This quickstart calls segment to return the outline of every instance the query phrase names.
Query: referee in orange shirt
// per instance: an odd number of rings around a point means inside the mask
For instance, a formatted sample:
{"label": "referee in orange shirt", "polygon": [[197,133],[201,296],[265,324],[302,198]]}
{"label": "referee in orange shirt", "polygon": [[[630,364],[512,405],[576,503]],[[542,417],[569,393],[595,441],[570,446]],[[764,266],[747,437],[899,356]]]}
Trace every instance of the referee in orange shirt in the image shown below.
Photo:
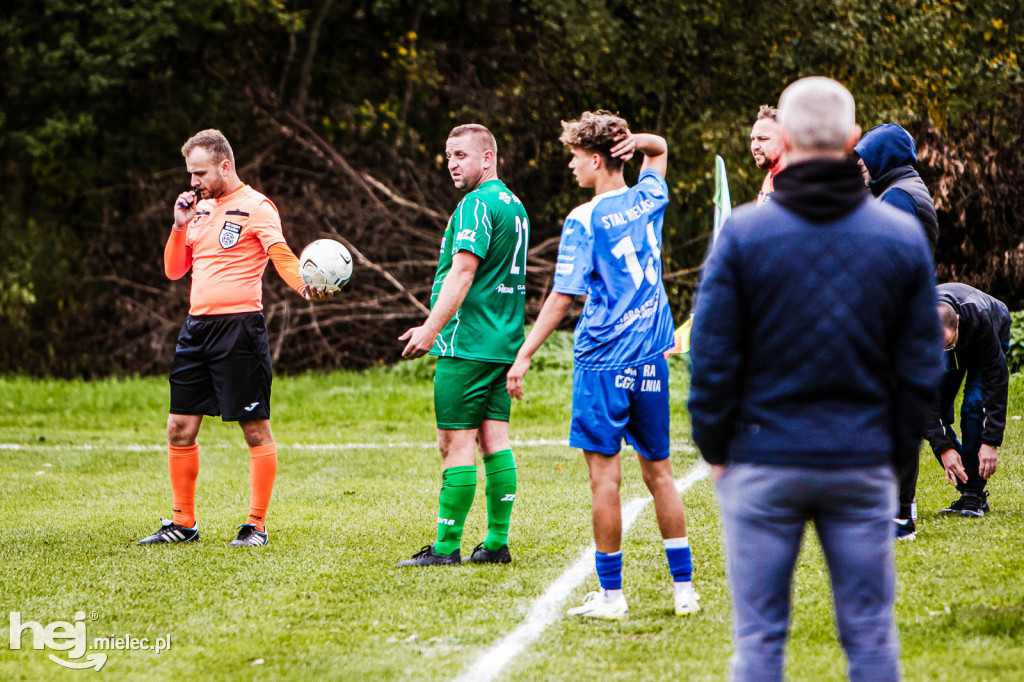
{"label": "referee in orange shirt", "polygon": [[315,301],[327,295],[321,290],[307,288],[300,276],[296,256],[285,241],[277,208],[268,198],[239,180],[231,147],[221,131],[209,129],[192,136],[181,148],[194,190],[180,193],[173,208],[174,225],[164,251],[165,275],[176,281],[192,270],[189,314],[178,337],[170,377],[170,413],[168,421],[169,463],[174,517],[164,520],[156,532],[140,541],[140,545],[199,541],[199,533],[195,513],[195,489],[199,466],[198,434],[204,415],[221,416],[224,421],[238,421],[249,447],[251,500],[249,514],[230,546],[237,547],[266,545],[269,540],[265,519],[277,470],[277,451],[270,425],[272,371],[267,329],[262,311],[262,279],[268,260],[272,260],[280,277],[302,297]]}

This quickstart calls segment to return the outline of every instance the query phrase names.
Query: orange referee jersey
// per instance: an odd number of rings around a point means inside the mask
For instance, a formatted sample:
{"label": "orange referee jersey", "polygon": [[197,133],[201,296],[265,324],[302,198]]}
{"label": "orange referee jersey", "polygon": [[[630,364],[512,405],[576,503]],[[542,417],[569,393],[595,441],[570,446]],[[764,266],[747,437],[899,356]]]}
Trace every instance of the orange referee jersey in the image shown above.
{"label": "orange referee jersey", "polygon": [[186,260],[191,262],[192,276],[189,314],[196,315],[226,314],[262,311],[262,279],[268,260],[268,250],[272,245],[285,242],[277,209],[270,199],[244,184],[225,196],[200,201],[195,215],[188,227],[185,241]]}

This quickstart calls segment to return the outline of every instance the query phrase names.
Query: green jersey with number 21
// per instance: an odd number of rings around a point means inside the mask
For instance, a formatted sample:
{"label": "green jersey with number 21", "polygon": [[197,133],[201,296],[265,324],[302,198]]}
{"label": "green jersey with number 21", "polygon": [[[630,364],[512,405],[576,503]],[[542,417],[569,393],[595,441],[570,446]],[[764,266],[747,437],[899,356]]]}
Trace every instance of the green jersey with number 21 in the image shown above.
{"label": "green jersey with number 21", "polygon": [[498,179],[481,184],[465,196],[450,218],[443,239],[431,297],[431,307],[435,303],[444,280],[451,269],[454,254],[461,251],[472,253],[481,259],[471,287],[457,313],[440,332],[431,351],[433,355],[491,362],[512,363],[524,339],[525,281],[529,231],[528,217],[522,202]]}

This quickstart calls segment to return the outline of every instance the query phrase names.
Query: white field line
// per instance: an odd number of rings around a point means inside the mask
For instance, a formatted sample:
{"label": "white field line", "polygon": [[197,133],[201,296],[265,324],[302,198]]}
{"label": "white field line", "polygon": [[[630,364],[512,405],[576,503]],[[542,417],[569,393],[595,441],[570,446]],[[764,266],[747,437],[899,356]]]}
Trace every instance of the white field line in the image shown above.
{"label": "white field line", "polygon": [[[308,450],[315,451],[396,449],[400,448],[421,449],[437,449],[437,441],[425,442],[372,442],[350,443],[297,443],[279,442],[280,449]],[[29,450],[40,449],[82,451],[103,450],[120,450],[132,452],[155,451],[166,451],[166,444],[134,444],[118,445],[94,444],[0,443],[0,450]],[[519,447],[533,447],[556,446],[568,447],[568,441],[563,439],[516,440],[511,443],[513,450]],[[693,447],[682,441],[672,441],[672,448],[693,453]],[[223,441],[203,442],[214,447],[229,447],[233,445]],[[239,438],[238,445],[243,442]]]}
{"label": "white field line", "polygon": [[[429,442],[373,442],[351,443],[297,443],[277,442],[281,449],[320,451],[393,449],[438,449],[437,441]],[[0,450],[24,450],[41,449],[83,451],[104,450],[120,450],[133,452],[150,451],[166,451],[166,444],[132,444],[120,445],[94,444],[0,443]],[[567,440],[539,439],[539,440],[512,441],[512,447],[568,446]],[[243,442],[240,438],[238,443],[229,443],[224,441],[200,442],[214,447],[229,447],[234,444],[240,446]]]}
{"label": "white field line", "polygon": [[[318,451],[392,449],[404,448],[413,449],[436,449],[438,446],[436,441],[428,442],[373,442],[351,443],[296,443],[278,442],[279,448],[286,449]],[[42,449],[82,451],[102,450],[106,449],[130,451],[166,451],[166,444],[138,444],[116,445],[94,444],[64,444],[0,443],[0,450],[19,450]],[[567,440],[540,439],[536,440],[513,441],[512,447],[568,446]],[[217,447],[231,447],[230,443],[219,441],[208,442],[200,440],[201,443]]]}
{"label": "white field line", "polygon": [[[558,577],[532,605],[524,621],[511,632],[488,649],[461,675],[457,678],[455,682],[487,682],[496,678],[507,664],[537,639],[549,625],[561,618],[563,604],[573,591],[595,570],[594,563],[595,544],[591,543],[582,552],[576,561]],[[622,531],[624,535],[637,519],[640,513],[651,501],[652,497],[641,497],[631,500],[622,510]],[[694,467],[676,481],[676,489],[682,493],[698,481],[707,477],[710,468],[700,460]]]}

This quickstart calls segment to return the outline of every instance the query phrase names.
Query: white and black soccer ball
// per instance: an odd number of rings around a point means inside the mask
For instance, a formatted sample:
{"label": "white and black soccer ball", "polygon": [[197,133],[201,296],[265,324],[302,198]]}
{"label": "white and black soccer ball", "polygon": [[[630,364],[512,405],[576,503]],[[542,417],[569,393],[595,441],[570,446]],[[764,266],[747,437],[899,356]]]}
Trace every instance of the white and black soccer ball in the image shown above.
{"label": "white and black soccer ball", "polygon": [[299,257],[299,268],[302,279],[310,287],[321,287],[329,291],[336,291],[345,286],[351,277],[353,270],[353,260],[351,254],[345,246],[337,241],[329,239],[319,239],[312,242],[303,249]]}

